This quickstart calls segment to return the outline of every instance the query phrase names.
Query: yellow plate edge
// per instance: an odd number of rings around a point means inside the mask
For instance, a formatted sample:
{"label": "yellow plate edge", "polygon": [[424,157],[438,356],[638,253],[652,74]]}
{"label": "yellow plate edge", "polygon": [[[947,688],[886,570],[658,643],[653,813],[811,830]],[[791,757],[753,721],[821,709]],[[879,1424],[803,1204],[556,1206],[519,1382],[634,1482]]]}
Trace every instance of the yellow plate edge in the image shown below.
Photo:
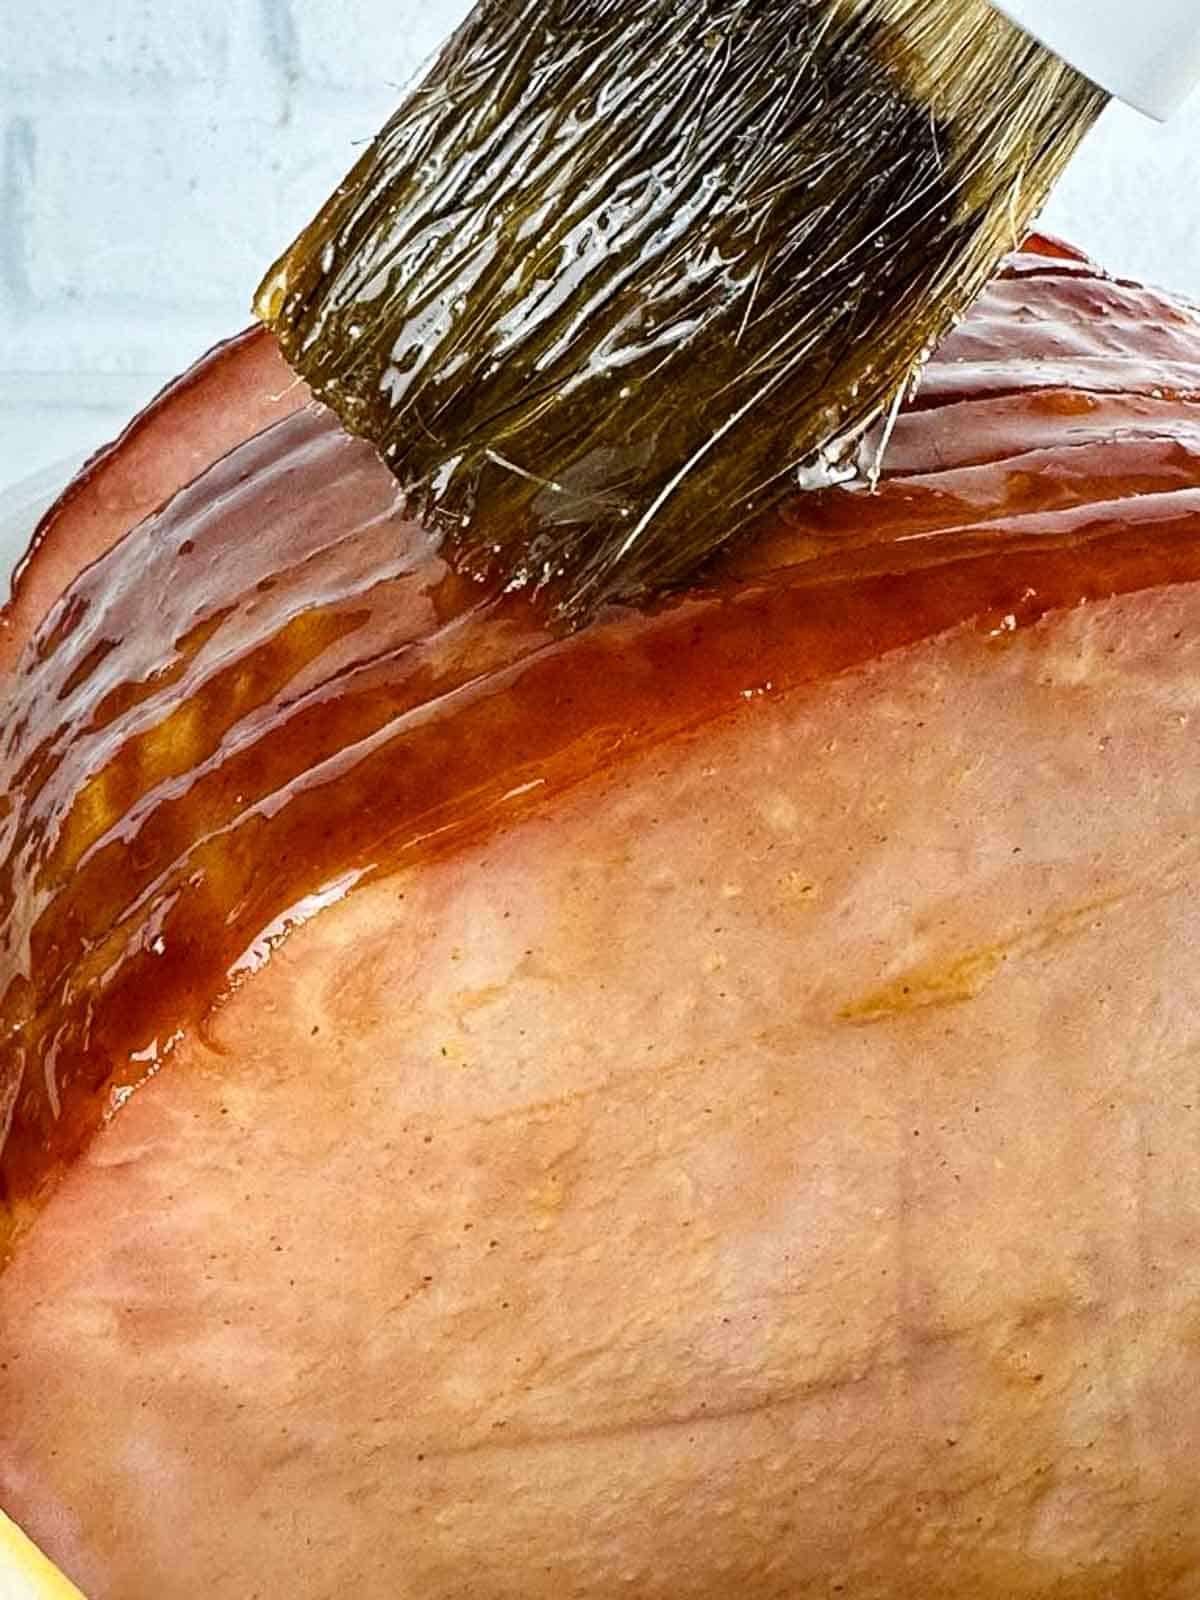
{"label": "yellow plate edge", "polygon": [[84,1600],[81,1592],[48,1560],[13,1522],[0,1509],[0,1600]]}

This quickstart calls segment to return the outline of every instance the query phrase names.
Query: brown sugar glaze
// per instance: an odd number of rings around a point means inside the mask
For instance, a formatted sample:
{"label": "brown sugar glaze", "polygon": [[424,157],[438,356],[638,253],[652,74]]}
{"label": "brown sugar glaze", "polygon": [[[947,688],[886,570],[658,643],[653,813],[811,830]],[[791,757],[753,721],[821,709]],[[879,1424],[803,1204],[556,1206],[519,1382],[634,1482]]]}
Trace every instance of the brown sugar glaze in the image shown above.
{"label": "brown sugar glaze", "polygon": [[946,630],[969,626],[989,650],[1051,611],[1153,586],[1200,581],[1200,318],[1162,296],[1110,280],[1044,241],[1010,265],[937,358],[893,435],[879,492],[802,495],[761,537],[691,591],[645,612],[614,612],[574,637],[553,638],[524,595],[491,596],[449,574],[427,535],[400,512],[395,484],[371,452],[313,406],[284,418],[228,455],[76,579],[45,620],[13,673],[0,743],[0,1029],[0,1110],[11,1117],[0,1158],[4,1228],[10,1242],[63,1170],[139,1082],[168,1063],[172,1045],[261,963],[287,930],[360,882],[494,829],[634,752]]}

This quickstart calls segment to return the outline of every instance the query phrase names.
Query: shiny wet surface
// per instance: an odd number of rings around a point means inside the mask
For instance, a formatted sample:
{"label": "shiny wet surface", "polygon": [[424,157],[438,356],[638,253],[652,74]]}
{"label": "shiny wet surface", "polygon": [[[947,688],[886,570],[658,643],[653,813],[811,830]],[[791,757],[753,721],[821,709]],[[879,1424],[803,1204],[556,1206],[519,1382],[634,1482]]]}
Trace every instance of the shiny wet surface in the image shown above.
{"label": "shiny wet surface", "polygon": [[703,586],[646,614],[614,613],[580,635],[554,638],[523,598],[494,596],[450,576],[426,534],[398,512],[395,483],[369,450],[312,408],[285,419],[228,456],[84,574],[53,610],[16,670],[2,741],[0,1007],[6,1054],[0,1078],[13,1117],[1,1160],[5,1205],[18,1226],[94,1131],[212,1010],[294,925],[373,874],[505,824],[626,755],[934,634],[970,624],[995,648],[1048,611],[1200,576],[1200,327],[1162,296],[1104,281],[1073,261],[1029,256],[994,287],[931,368],[914,407],[898,422],[879,494],[805,496]]}

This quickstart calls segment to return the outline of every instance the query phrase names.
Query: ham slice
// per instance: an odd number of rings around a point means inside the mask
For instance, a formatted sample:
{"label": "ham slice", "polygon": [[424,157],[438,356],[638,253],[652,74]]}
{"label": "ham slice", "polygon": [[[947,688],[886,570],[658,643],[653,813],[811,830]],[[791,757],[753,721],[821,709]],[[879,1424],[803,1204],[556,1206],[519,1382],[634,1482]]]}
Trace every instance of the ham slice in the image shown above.
{"label": "ham slice", "polygon": [[308,389],[286,366],[273,340],[257,326],[217,347],[165,390],[129,426],[116,442],[97,452],[42,521],[15,578],[11,602],[0,613],[0,672],[9,671],[39,620],[81,570],[219,458],[272,421],[289,414],[310,400]]}
{"label": "ham slice", "polygon": [[[520,596],[490,596],[451,577],[372,453],[310,405],[273,420],[253,385],[205,426],[202,473],[132,531],[93,519],[94,480],[65,501],[36,558],[61,589],[13,668],[4,723],[0,970],[10,1128],[2,1159],[10,1258],[0,1280],[0,1499],[95,1600],[248,1600],[252,1595],[700,1600],[826,1596],[1194,1600],[1200,1589],[1200,1028],[1197,721],[1200,704],[1200,323],[1189,311],[1044,244],[1013,263],[942,352],[897,428],[879,494],[803,497],[761,539],[688,595],[556,640]],[[173,489],[191,471],[182,452],[154,481]]]}

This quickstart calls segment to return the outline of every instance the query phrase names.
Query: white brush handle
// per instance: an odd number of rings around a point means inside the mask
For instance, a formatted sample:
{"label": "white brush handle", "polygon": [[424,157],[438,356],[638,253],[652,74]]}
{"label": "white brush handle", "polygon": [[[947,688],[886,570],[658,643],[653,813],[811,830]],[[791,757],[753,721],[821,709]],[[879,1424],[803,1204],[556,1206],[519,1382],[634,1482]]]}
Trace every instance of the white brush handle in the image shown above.
{"label": "white brush handle", "polygon": [[1126,103],[1162,121],[1179,108],[1200,79],[1200,0],[991,0],[997,9],[1091,80]]}

